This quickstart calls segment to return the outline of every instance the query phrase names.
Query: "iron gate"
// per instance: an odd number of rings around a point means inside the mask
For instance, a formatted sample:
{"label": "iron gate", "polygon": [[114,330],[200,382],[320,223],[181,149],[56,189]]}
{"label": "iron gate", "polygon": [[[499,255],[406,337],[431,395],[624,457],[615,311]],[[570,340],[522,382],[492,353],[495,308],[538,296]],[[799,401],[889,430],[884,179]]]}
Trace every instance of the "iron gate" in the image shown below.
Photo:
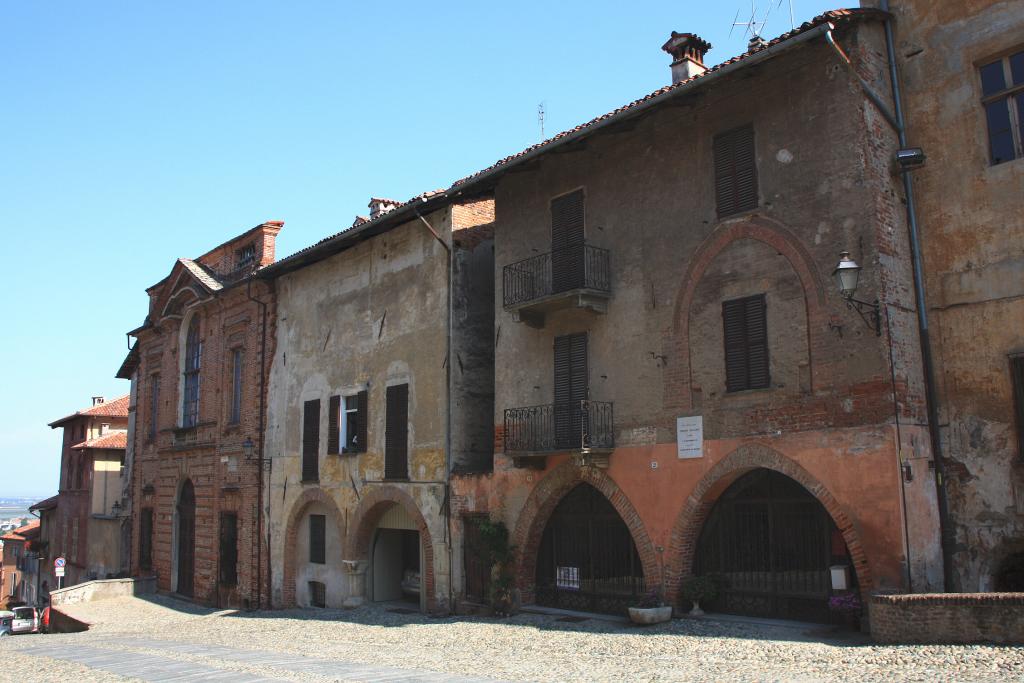
{"label": "iron gate", "polygon": [[536,574],[536,600],[538,604],[561,608],[615,614],[622,614],[629,605],[635,605],[644,591],[643,569],[630,531],[610,502],[599,491],[587,484],[580,484],[568,493],[558,504],[547,523],[538,554]]}
{"label": "iron gate", "polygon": [[838,534],[834,522],[819,501],[796,481],[772,470],[758,469],[741,477],[724,493],[715,505],[702,531],[697,549],[695,572],[700,575],[715,575],[723,579],[719,597],[706,606],[712,610],[728,613],[819,622],[829,622],[830,564],[849,560],[833,556],[832,539]]}

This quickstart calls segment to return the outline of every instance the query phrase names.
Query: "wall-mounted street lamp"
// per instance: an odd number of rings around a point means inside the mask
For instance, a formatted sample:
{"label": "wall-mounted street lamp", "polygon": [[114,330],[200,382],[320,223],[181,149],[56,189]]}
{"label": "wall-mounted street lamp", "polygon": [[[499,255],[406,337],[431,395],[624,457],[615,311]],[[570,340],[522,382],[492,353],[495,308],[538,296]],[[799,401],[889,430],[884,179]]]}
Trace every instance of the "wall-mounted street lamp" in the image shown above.
{"label": "wall-mounted street lamp", "polygon": [[252,458],[254,453],[255,445],[251,438],[247,437],[242,446],[244,457],[248,460]]}
{"label": "wall-mounted street lamp", "polygon": [[859,282],[861,267],[851,259],[849,251],[842,251],[840,255],[840,260],[832,273],[835,278],[841,294],[846,302],[848,307],[857,312],[868,327],[876,332],[876,336],[880,336],[880,306],[877,299],[873,302],[867,302],[854,298]]}
{"label": "wall-mounted street lamp", "polygon": [[115,500],[112,505],[112,513],[114,517],[120,517],[121,512],[122,508],[121,502],[119,500]]}

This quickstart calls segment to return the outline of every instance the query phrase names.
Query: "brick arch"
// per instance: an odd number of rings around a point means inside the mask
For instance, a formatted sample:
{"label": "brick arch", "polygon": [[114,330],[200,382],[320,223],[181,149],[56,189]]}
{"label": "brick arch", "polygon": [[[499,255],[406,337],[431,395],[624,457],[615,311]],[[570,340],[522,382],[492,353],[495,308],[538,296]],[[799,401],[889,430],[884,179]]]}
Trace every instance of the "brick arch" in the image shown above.
{"label": "brick arch", "polygon": [[377,526],[387,509],[394,505],[402,507],[416,525],[419,532],[423,554],[423,562],[421,568],[421,584],[426,592],[426,604],[428,612],[436,612],[439,608],[436,602],[435,585],[434,550],[432,536],[426,521],[418,506],[409,494],[395,485],[383,485],[375,487],[361,499],[354,516],[356,527],[346,540],[346,559],[369,562],[370,543]]}
{"label": "brick arch", "polygon": [[344,536],[343,517],[334,499],[320,488],[311,488],[304,491],[293,503],[287,519],[283,556],[283,574],[282,601],[285,607],[292,607],[296,605],[295,597],[296,555],[297,531],[303,515],[310,505],[317,503],[323,504],[327,508],[328,514],[339,532]]}
{"label": "brick arch", "polygon": [[722,493],[743,474],[759,468],[770,469],[785,475],[802,485],[821,503],[842,534],[851,557],[862,596],[868,596],[872,588],[871,572],[855,526],[842,507],[825,486],[805,469],[779,452],[760,444],[746,444],[739,447],[713,466],[699,481],[686,501],[672,529],[666,562],[666,576],[667,594],[674,601],[677,597],[682,580],[691,574],[699,536],[708,515]]}
{"label": "brick arch", "polygon": [[556,506],[567,493],[581,483],[586,483],[594,487],[608,499],[623,520],[630,532],[641,560],[645,579],[649,585],[656,585],[660,576],[657,553],[639,515],[632,504],[616,483],[603,470],[593,467],[580,467],[570,460],[558,466],[534,487],[524,505],[510,542],[515,546],[517,558],[516,567],[518,585],[522,594],[524,603],[532,602],[535,577],[537,555],[545,526]]}
{"label": "brick arch", "polygon": [[827,373],[819,372],[825,359],[825,331],[827,327],[826,294],[823,282],[812,255],[798,238],[782,224],[762,216],[748,216],[736,222],[722,224],[708,236],[692,255],[675,301],[672,326],[666,335],[666,356],[675,361],[666,367],[666,375],[664,403],[669,410],[690,410],[692,398],[688,389],[692,381],[689,358],[689,314],[696,291],[706,271],[717,256],[734,243],[743,239],[752,239],[769,245],[785,257],[796,273],[804,291],[812,389],[819,389]]}

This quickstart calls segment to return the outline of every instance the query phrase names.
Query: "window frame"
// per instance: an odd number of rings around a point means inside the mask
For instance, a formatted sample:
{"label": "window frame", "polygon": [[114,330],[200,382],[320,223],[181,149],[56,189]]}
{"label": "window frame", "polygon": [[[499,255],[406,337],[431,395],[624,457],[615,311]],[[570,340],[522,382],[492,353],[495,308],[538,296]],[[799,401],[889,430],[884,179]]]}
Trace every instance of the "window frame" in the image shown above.
{"label": "window frame", "polygon": [[241,421],[242,398],[243,386],[244,364],[244,349],[241,345],[230,348],[231,358],[231,388],[228,421],[228,425],[238,425]]}
{"label": "window frame", "polygon": [[195,315],[190,319],[184,346],[184,359],[181,424],[181,428],[193,428],[199,425],[200,395],[202,356],[202,341],[200,333],[199,317]]}
{"label": "window frame", "polygon": [[150,374],[149,387],[149,423],[147,433],[147,438],[149,442],[155,441],[157,435],[158,429],[159,397],[160,391],[160,372]]}
{"label": "window frame", "polygon": [[[763,293],[729,299],[721,301],[723,326],[723,358],[725,365],[725,394],[730,395],[748,391],[771,389],[770,340],[768,330],[767,295]],[[735,306],[742,303],[741,316],[743,326],[742,345],[745,371],[742,386],[736,386],[739,382],[730,380],[730,352],[740,347],[734,341],[731,345],[728,330],[727,307],[731,305]],[[759,300],[762,318],[761,323],[764,330],[763,339],[752,340],[748,324],[748,303]],[[752,380],[750,370],[751,348],[763,347],[764,363],[765,367],[763,381],[755,384]]]}
{"label": "window frame", "polygon": [[326,537],[327,519],[325,514],[308,514],[309,540],[309,552],[308,563],[313,564],[326,565]]}
{"label": "window frame", "polygon": [[[995,166],[1024,158],[1024,46],[1017,46],[994,58],[985,59],[976,63],[976,73],[981,95],[982,115],[985,121],[987,146],[987,154],[989,166]],[[1008,131],[997,131],[1010,133],[1013,157],[997,160],[994,156],[992,123],[989,116],[989,106],[1005,101],[1009,125]],[[1000,64],[1003,81],[1003,89],[986,93],[982,72],[995,64]],[[1011,60],[1016,57],[1020,58],[1022,65],[1018,80],[1014,79]]]}

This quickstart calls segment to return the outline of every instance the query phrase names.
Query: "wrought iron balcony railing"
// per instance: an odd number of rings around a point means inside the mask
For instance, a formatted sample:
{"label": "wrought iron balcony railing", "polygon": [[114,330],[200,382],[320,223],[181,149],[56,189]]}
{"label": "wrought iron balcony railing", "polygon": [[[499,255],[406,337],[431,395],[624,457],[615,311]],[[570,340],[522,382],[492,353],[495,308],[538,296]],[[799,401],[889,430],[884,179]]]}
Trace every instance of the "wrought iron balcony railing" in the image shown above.
{"label": "wrought iron balcony railing", "polygon": [[565,403],[506,409],[504,419],[504,444],[506,453],[538,453],[573,450],[583,451],[596,450],[611,450],[614,446],[613,417],[613,403],[583,400],[579,402]]}
{"label": "wrought iron balcony railing", "polygon": [[512,307],[561,293],[583,290],[610,294],[610,262],[608,250],[583,243],[579,243],[547,253],[538,255],[504,266],[503,271],[503,301],[505,307]]}

